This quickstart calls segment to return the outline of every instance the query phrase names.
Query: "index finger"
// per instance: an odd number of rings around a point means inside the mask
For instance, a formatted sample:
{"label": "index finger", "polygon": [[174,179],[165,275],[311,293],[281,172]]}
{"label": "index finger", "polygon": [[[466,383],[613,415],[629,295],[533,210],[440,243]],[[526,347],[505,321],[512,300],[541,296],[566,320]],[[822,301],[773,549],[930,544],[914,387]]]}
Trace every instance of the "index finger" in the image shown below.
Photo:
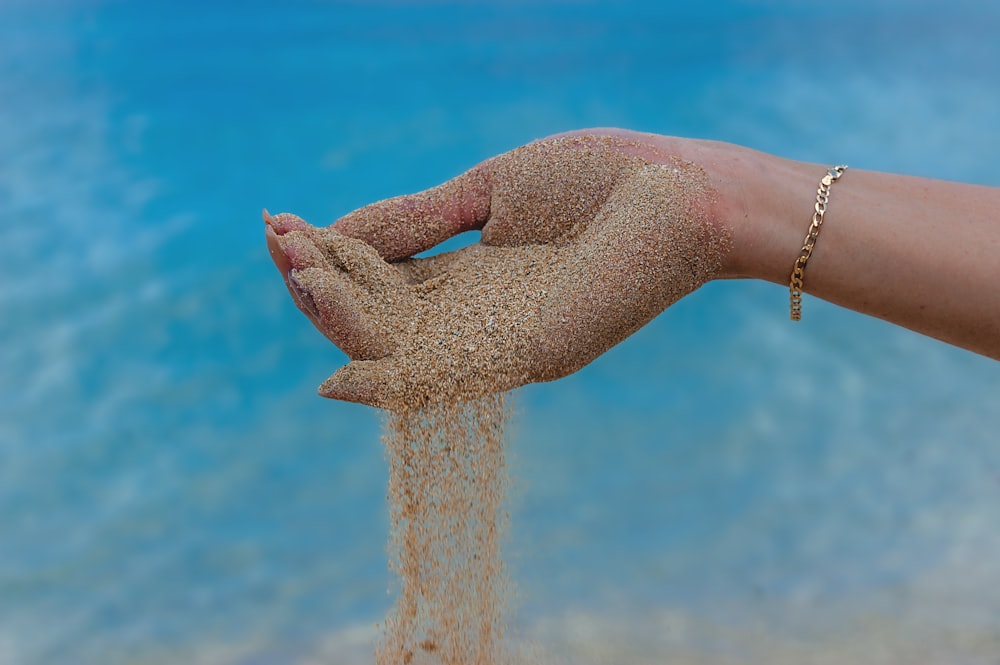
{"label": "index finger", "polygon": [[344,235],[361,240],[374,247],[385,260],[393,261],[409,257],[426,250],[459,233],[482,228],[489,216],[491,188],[488,162],[484,162],[455,178],[424,192],[391,198],[365,206],[337,220],[333,225],[333,229]]}

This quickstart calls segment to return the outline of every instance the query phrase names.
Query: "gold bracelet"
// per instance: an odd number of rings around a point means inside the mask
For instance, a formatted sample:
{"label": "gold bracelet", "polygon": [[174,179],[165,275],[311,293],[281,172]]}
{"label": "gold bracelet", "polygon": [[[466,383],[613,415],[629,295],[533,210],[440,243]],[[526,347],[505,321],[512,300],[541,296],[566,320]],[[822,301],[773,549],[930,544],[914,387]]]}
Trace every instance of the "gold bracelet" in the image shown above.
{"label": "gold bracelet", "polygon": [[822,225],[829,201],[829,196],[832,184],[842,176],[848,166],[842,165],[830,168],[821,181],[818,190],[812,221],[799,255],[794,264],[790,279],[790,312],[791,320],[796,321],[801,320],[802,296],[802,291],[804,283],[804,272],[808,261],[812,253]]}

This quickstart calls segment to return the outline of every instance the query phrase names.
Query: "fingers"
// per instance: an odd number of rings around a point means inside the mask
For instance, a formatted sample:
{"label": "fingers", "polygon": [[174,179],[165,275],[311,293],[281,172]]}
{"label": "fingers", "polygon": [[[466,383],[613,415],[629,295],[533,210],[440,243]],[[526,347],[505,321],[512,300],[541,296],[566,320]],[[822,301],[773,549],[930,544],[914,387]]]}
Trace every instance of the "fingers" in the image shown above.
{"label": "fingers", "polygon": [[289,289],[299,307],[328,338],[351,358],[365,360],[381,358],[390,354],[395,350],[398,312],[385,307],[382,301],[342,271],[309,268],[301,270],[291,270],[288,280]]}
{"label": "fingers", "polygon": [[364,242],[343,235],[331,228],[313,230],[313,240],[322,250],[332,266],[350,276],[352,280],[385,300],[392,300],[405,285],[399,271],[382,259],[375,249]]}
{"label": "fingers", "polygon": [[399,272],[380,258],[374,249],[357,240],[345,237],[329,229],[315,229],[292,215],[267,216],[267,241],[273,259],[285,278],[286,284],[296,304],[325,335],[353,359],[369,360],[384,357],[394,351],[401,322],[411,315],[412,299],[408,293],[410,288]]}
{"label": "fingers", "polygon": [[266,228],[266,237],[269,253],[276,266],[285,277],[292,266],[287,252],[278,238],[291,230],[302,229],[308,226],[303,220],[291,214],[283,213],[272,216],[265,208],[262,213]]}
{"label": "fingers", "polygon": [[292,230],[300,230],[308,227],[308,224],[300,218],[290,213],[280,213],[276,215],[271,215],[265,208],[262,212],[263,220],[268,227],[274,230],[277,235],[281,235]]}
{"label": "fingers", "polygon": [[272,226],[268,225],[266,229],[266,239],[268,250],[272,260],[283,276],[287,275],[291,268],[291,264],[287,256],[281,248],[276,234]]}
{"label": "fingers", "polygon": [[392,198],[372,204],[348,214],[335,222],[332,228],[344,235],[361,240],[375,248],[384,260],[396,261],[424,251],[461,232],[481,228],[489,216],[491,187],[488,161],[435,188],[416,194]]}

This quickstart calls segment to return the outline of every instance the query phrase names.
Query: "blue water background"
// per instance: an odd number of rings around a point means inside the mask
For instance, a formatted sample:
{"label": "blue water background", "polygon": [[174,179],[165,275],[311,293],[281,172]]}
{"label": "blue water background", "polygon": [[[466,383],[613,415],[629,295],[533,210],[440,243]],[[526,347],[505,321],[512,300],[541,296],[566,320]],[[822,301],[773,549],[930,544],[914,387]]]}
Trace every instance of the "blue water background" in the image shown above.
{"label": "blue water background", "polygon": [[[590,126],[614,126],[736,142],[794,158],[1000,186],[1000,39],[1000,9],[984,2],[448,2],[113,2],[54,0],[3,2],[0,13],[0,664],[301,663],[321,652],[329,634],[379,621],[392,601],[386,558],[385,470],[376,411],[317,398],[314,388],[345,359],[294,307],[265,251],[260,210],[292,211],[319,225],[373,200],[429,187],[492,155],[557,131]],[[809,298],[803,323],[787,322],[787,292],[772,284],[714,283],[678,304],[619,347],[571,378],[519,391],[511,431],[511,573],[521,589],[517,622],[525,628],[571,611],[618,618],[677,607],[688,616],[782,634],[778,608],[808,615],[831,605],[891,618],[906,602],[872,610],[866,599],[948,588],[937,617],[1000,637],[1000,364]]]}

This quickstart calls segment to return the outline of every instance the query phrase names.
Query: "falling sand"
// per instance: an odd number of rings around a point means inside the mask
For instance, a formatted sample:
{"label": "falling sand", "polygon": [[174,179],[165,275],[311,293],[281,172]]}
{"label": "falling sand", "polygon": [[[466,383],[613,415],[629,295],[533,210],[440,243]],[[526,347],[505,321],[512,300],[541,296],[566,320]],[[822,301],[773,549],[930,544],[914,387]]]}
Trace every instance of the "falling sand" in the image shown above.
{"label": "falling sand", "polygon": [[[320,386],[324,395],[388,408],[385,439],[390,470],[391,566],[400,579],[399,597],[377,651],[377,664],[494,665],[512,659],[503,642],[509,588],[501,557],[505,478],[503,449],[504,391],[532,382],[552,380],[572,373],[637,330],[668,306],[715,276],[729,247],[728,233],[711,220],[712,193],[701,168],[643,144],[610,137],[580,136],[545,140],[500,156],[432,191],[377,203],[350,214],[328,229],[313,228],[290,214],[269,218],[294,300],[353,361]],[[465,228],[482,228],[481,242],[456,252],[420,260],[398,260]]]}
{"label": "falling sand", "polygon": [[384,635],[376,654],[376,665],[439,663],[446,665],[485,665],[504,662],[503,645],[507,586],[500,551],[505,516],[502,508],[505,485],[503,445],[504,396],[494,395],[461,405],[436,405],[406,414],[391,414],[387,419],[385,437],[390,470],[388,495],[392,523],[390,566],[400,578],[400,594],[395,608],[386,622]]}

